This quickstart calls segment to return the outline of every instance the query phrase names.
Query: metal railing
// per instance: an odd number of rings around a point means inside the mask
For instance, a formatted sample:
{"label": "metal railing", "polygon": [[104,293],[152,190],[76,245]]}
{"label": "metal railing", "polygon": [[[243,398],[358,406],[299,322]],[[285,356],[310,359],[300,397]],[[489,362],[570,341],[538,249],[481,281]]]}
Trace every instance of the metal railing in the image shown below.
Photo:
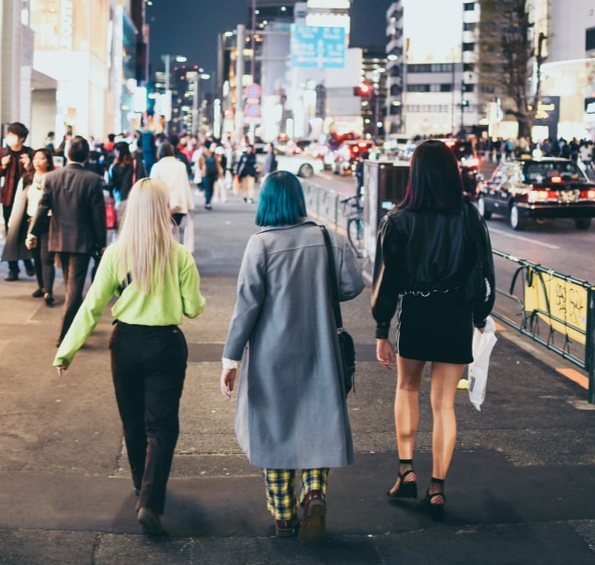
{"label": "metal railing", "polygon": [[[595,405],[595,287],[589,283],[498,250],[493,250],[494,256],[517,264],[508,289],[496,288],[497,296],[512,301],[518,308],[516,315],[521,321],[519,323],[499,310],[491,313],[494,317],[584,370],[588,373],[588,402]],[[546,338],[541,335],[541,321],[545,326]]]}

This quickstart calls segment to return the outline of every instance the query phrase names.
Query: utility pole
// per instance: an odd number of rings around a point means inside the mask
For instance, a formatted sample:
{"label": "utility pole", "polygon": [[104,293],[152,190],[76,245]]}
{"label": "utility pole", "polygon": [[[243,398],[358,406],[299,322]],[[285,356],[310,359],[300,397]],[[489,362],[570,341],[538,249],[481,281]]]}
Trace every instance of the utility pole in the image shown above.
{"label": "utility pole", "polygon": [[172,99],[170,87],[170,72],[171,56],[168,54],[163,56],[164,61],[165,65],[165,95],[167,102],[167,109],[170,115],[169,120],[166,114],[165,118],[164,131],[165,135],[169,135],[169,122],[171,118],[171,106],[172,108],[171,99]]}
{"label": "utility pole", "polygon": [[245,25],[239,24],[237,27],[236,38],[237,42],[236,73],[236,103],[235,114],[236,140],[239,144],[243,138],[244,128],[243,88],[243,78],[245,70],[244,63]]}
{"label": "utility pole", "polygon": [[199,93],[200,75],[198,71],[193,79],[194,85],[194,94],[192,110],[192,136],[198,136],[200,132],[199,109]]}

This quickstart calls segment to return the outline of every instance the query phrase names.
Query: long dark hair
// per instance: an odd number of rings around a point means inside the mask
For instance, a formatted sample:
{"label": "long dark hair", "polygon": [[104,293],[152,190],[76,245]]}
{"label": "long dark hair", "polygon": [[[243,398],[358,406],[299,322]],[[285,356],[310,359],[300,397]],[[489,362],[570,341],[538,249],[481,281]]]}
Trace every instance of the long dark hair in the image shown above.
{"label": "long dark hair", "polygon": [[45,147],[34,150],[31,156],[30,163],[29,167],[25,175],[23,175],[23,181],[26,185],[32,183],[35,172],[35,169],[33,163],[34,158],[37,153],[43,153],[46,158],[47,164],[47,172],[53,171],[55,169],[52,152],[48,148]]}
{"label": "long dark hair", "polygon": [[457,161],[454,153],[444,142],[437,140],[429,140],[422,143],[416,148],[411,159],[409,180],[405,196],[398,208],[411,211],[430,210],[445,212],[455,212],[461,209],[463,202],[463,184]]}
{"label": "long dark hair", "polygon": [[121,163],[125,165],[129,165],[132,161],[133,158],[130,152],[130,148],[128,142],[122,141],[116,144],[114,148],[117,152],[117,155],[114,161],[115,166],[116,165]]}

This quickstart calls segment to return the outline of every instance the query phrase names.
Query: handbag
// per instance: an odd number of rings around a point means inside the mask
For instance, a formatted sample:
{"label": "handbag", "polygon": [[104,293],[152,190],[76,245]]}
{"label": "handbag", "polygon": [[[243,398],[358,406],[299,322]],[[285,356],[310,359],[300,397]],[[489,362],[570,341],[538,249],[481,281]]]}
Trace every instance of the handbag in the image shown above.
{"label": "handbag", "polygon": [[325,226],[319,225],[324,237],[328,260],[329,282],[330,286],[331,298],[337,330],[337,334],[340,348],[342,364],[342,371],[346,396],[353,389],[355,393],[355,383],[356,357],[354,341],[351,336],[343,326],[338,290],[338,286],[332,247],[329,234]]}

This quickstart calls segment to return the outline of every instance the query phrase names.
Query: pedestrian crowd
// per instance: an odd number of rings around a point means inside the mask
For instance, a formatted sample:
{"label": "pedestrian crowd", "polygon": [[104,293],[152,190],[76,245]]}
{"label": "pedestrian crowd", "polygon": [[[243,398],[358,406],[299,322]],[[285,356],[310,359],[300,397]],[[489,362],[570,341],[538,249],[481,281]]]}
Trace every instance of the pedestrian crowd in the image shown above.
{"label": "pedestrian crowd", "polygon": [[[1,155],[2,199],[7,236],[2,260],[9,262],[8,283],[20,279],[18,261],[24,261],[26,273],[38,281],[33,297],[43,297],[48,307],[54,304],[55,265],[62,270],[66,294],[53,364],[61,375],[68,369],[110,303],[114,323],[109,345],[112,375],[135,494],[137,519],[146,535],[165,534],[161,519],[165,507],[167,484],[180,428],[179,411],[189,351],[180,323],[201,314],[206,306],[191,245],[195,186],[201,186],[207,212],[231,190],[255,208],[255,222],[261,229],[248,240],[238,277],[236,302],[222,354],[221,393],[229,401],[237,388],[235,429],[238,442],[251,464],[263,470],[266,503],[279,537],[297,536],[304,543],[320,540],[326,529],[327,491],[330,470],[354,464],[354,452],[348,411],[337,302],[355,299],[364,289],[361,270],[345,236],[327,231],[308,216],[303,189],[297,176],[277,169],[273,146],[268,147],[258,199],[255,193],[258,171],[254,148],[249,144],[239,156],[231,143],[160,136],[140,130],[133,141],[110,135],[104,144],[71,135],[56,149],[51,131],[43,148],[34,150],[24,145],[29,132],[22,123],[9,125],[5,155]],[[462,181],[455,156],[442,141],[430,140],[419,145],[412,156],[410,177],[405,199],[381,221],[378,233],[371,310],[376,323],[377,360],[396,375],[395,412],[398,454],[396,480],[387,493],[390,498],[417,498],[417,479],[413,461],[419,413],[419,391],[426,364],[430,364],[433,429],[433,470],[421,505],[436,521],[443,518],[446,503],[445,482],[456,444],[455,390],[466,365],[473,360],[471,345],[475,327],[481,334],[494,301],[495,285],[488,231],[475,208],[464,199]],[[107,206],[113,202],[118,219],[117,236],[108,242]],[[92,283],[85,296],[87,274],[92,263]],[[64,155],[68,162],[55,165]],[[395,338],[390,337],[393,318]]]}

